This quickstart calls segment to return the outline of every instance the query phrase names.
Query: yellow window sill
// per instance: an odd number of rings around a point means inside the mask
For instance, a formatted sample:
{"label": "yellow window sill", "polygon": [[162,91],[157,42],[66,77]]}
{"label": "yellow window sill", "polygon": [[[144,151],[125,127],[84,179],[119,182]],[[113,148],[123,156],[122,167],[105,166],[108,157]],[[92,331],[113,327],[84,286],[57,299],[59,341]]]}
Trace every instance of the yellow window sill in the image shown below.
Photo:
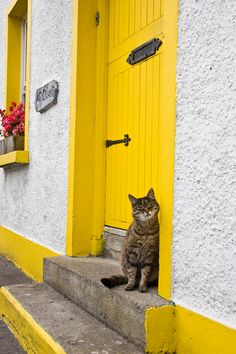
{"label": "yellow window sill", "polygon": [[29,162],[29,152],[27,151],[15,151],[2,155],[0,155],[0,167],[7,167],[25,164],[28,164]]}

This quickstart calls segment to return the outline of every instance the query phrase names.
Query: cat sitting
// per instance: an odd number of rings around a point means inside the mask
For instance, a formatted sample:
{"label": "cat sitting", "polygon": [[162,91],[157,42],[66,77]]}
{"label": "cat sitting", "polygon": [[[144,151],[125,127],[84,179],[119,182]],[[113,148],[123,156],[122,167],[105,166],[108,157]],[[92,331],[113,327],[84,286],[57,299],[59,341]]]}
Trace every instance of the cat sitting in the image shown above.
{"label": "cat sitting", "polygon": [[157,283],[158,277],[159,253],[159,229],[158,214],[160,207],[155,197],[154,190],[151,188],[145,197],[137,198],[129,194],[128,196],[132,206],[133,221],[128,230],[124,238],[121,255],[121,266],[123,275],[113,275],[108,278],[102,278],[101,281],[104,286],[111,288],[118,285],[127,284],[125,288],[126,291],[133,291],[137,285],[139,292],[144,293],[148,292],[148,284],[153,283]]}

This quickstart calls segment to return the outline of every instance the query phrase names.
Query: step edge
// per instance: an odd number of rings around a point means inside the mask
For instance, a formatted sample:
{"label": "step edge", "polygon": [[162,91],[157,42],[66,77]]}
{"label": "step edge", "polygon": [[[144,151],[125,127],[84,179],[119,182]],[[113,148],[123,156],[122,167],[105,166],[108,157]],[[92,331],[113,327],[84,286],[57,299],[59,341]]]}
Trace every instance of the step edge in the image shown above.
{"label": "step edge", "polygon": [[[138,308],[142,310],[143,311],[144,311],[151,307],[157,308],[169,305],[171,304],[171,302],[165,299],[158,294],[156,296],[163,301],[163,304],[162,304],[158,306],[150,305],[145,305]],[[98,280],[91,279],[83,274],[83,273],[74,270],[70,268],[67,268],[68,271],[74,274],[76,274],[81,278],[85,278],[91,283],[100,284],[100,281]],[[56,257],[46,257],[48,258],[44,258],[43,267],[45,266],[47,262],[51,262],[61,269],[65,270],[65,267],[62,265],[55,262],[55,258],[58,258]],[[122,299],[122,296],[118,293],[120,292],[116,292],[115,288],[113,289],[112,289],[119,298]],[[43,273],[43,281],[50,286],[45,278],[45,270]],[[125,299],[129,302],[128,303],[132,304],[136,303],[129,299]]]}
{"label": "step edge", "polygon": [[[29,312],[25,310],[18,300],[8,291],[7,287],[2,287],[0,290],[0,307],[1,315],[4,321],[9,327],[21,345],[23,349],[27,351],[27,353],[38,354],[66,354],[62,346],[58,343],[37,323],[33,317]],[[33,341],[30,340],[30,337],[33,338]],[[24,326],[20,325],[24,322]],[[27,334],[30,333],[30,336]]]}
{"label": "step edge", "polygon": [[[44,278],[44,282],[50,287],[59,293],[67,297],[71,301],[103,324],[109,328],[140,349],[145,349],[146,345],[146,341],[141,341],[137,338],[135,339],[128,336],[124,332],[120,330],[110,321],[108,321],[96,311],[92,310],[84,301],[79,299],[73,294],[69,294],[65,291],[66,287],[61,288],[56,282],[50,281]],[[143,313],[144,320],[143,325],[145,331],[145,314],[146,310],[151,307],[146,308],[138,308],[138,312],[142,315]],[[99,282],[94,281],[86,278],[88,282],[92,283],[94,288],[98,288]],[[65,267],[57,263],[53,262],[55,266],[64,271]],[[123,300],[119,293],[115,293],[120,300]],[[78,275],[78,273],[73,271],[74,270],[69,269],[69,271]],[[133,305],[134,305],[134,302],[127,302]],[[83,275],[79,277],[83,280]],[[137,306],[136,309],[137,311]]]}
{"label": "step edge", "polygon": [[[56,291],[70,299],[74,303],[108,327],[139,348],[145,349],[147,344],[146,339],[146,334],[144,334],[144,340],[140,340],[137,336],[127,335],[123,330],[119,330],[110,319],[106,318],[97,311],[90,307],[82,298],[78,297],[74,291],[70,292],[67,291],[68,287],[60,281],[55,280],[52,275],[55,271],[55,274],[61,273],[64,278],[66,273],[69,279],[71,275],[75,275],[79,283],[80,280],[85,281],[93,286],[95,292],[99,291],[99,287],[101,294],[105,290],[110,291],[106,288],[101,286],[100,281],[94,279],[90,279],[88,275],[81,272],[79,272],[78,269],[74,270],[73,268],[67,267],[65,265],[55,261],[55,258],[51,263],[50,259],[47,259],[44,265],[45,266],[44,271],[44,282]],[[146,312],[150,309],[159,309],[170,305],[169,302],[158,295],[156,295],[162,303],[158,305],[150,304],[143,305],[137,303],[131,299],[125,299],[128,306],[131,306],[135,311],[139,312],[143,319],[144,333],[145,331],[145,320]],[[114,295],[118,302],[124,301],[122,293],[118,292],[113,292]],[[51,264],[54,269],[50,275],[50,269]],[[45,271],[48,265],[49,267],[49,272]],[[57,274],[56,277],[57,280]]]}
{"label": "step edge", "polygon": [[[85,303],[80,301],[73,296],[69,295],[67,295],[60,289],[54,287],[53,284],[45,283],[50,287],[55,291],[56,291],[60,294],[65,296],[72,302],[97,320],[103,325],[109,328],[125,339],[129,342],[133,344],[137,349],[145,349],[146,343],[145,341],[145,343],[138,341],[135,340],[126,335],[123,331],[119,331],[113,324],[112,322],[106,320],[100,315],[89,308]],[[145,320],[145,315],[146,311],[150,308],[143,310],[144,318]],[[145,329],[145,325],[144,323],[144,327]]]}

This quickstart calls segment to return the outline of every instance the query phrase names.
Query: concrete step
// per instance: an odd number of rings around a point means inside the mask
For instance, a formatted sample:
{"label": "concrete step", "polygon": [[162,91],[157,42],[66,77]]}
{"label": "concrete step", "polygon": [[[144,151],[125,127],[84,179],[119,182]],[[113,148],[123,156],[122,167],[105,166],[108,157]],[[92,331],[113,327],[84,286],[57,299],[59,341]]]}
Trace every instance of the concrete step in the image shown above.
{"label": "concrete step", "polygon": [[142,352],[123,338],[77,306],[62,295],[43,283],[37,284],[31,284],[11,285],[1,289],[0,294],[0,310],[5,319],[19,336],[22,344],[28,353],[47,354],[120,354],[140,354]]}
{"label": "concrete step", "polygon": [[72,257],[61,256],[57,257],[48,258],[44,260],[44,281],[58,291],[66,296],[88,312],[136,345],[145,348],[146,344],[145,331],[145,313],[148,308],[168,305],[168,302],[158,296],[156,287],[150,288],[148,293],[142,294],[137,291],[127,292],[124,289],[125,286],[119,286],[112,289],[108,289],[101,284],[100,279],[113,274],[120,274],[120,267],[118,263],[113,260],[99,257],[72,258]]}

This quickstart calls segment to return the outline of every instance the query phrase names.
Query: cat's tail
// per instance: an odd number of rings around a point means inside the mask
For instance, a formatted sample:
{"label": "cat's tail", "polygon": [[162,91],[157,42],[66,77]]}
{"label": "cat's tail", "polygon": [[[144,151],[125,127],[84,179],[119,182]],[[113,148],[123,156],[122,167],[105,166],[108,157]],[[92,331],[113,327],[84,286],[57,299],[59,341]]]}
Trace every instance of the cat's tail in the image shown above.
{"label": "cat's tail", "polygon": [[128,283],[128,278],[126,276],[122,275],[112,275],[111,277],[107,278],[103,278],[101,279],[101,283],[105,286],[109,288],[112,288],[119,285],[126,284]]}

